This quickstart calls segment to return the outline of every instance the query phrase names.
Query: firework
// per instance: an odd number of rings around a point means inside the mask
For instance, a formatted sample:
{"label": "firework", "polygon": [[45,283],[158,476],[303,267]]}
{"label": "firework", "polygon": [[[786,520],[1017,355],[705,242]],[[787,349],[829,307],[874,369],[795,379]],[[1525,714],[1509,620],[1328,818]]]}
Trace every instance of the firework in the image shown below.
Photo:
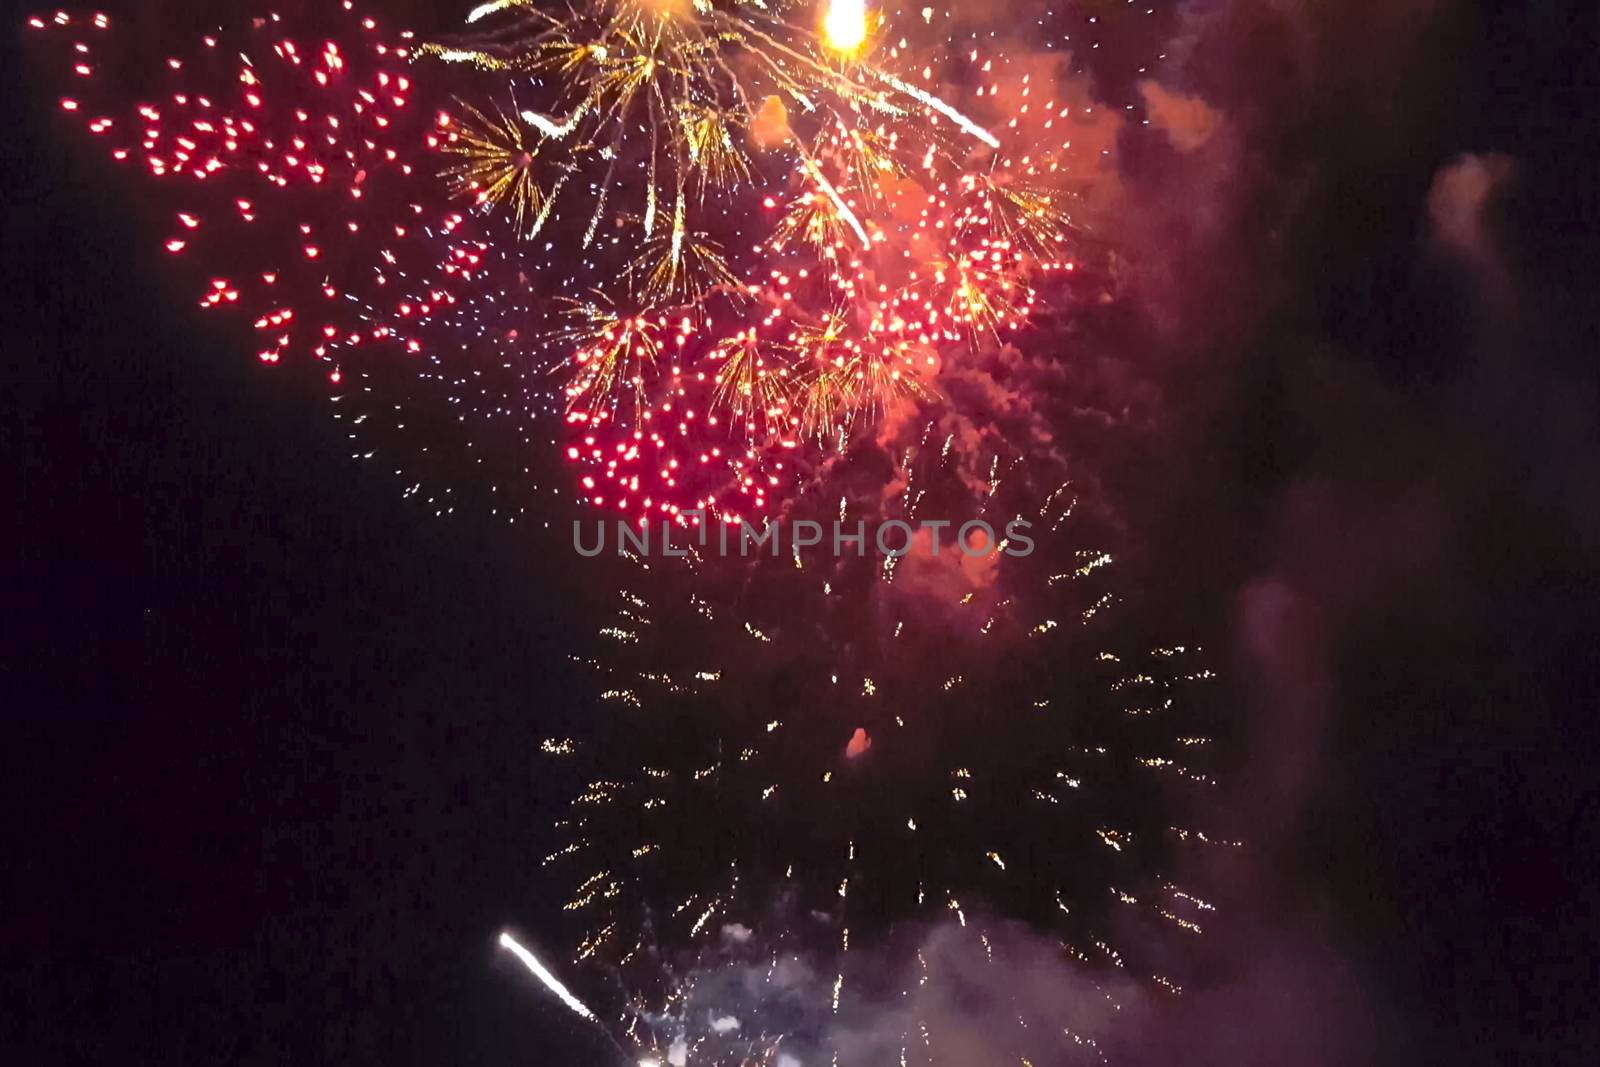
{"label": "firework", "polygon": [[[60,108],[147,176],[148,199],[174,220],[166,251],[202,271],[202,306],[245,311],[264,364],[300,355],[328,376],[335,408],[363,460],[396,435],[413,434],[444,475],[391,468],[406,492],[442,515],[456,507],[450,469],[490,426],[524,473],[545,448],[559,448],[582,504],[690,534],[688,558],[631,569],[602,639],[594,738],[544,746],[588,768],[545,873],[568,881],[593,1012],[509,935],[501,943],[575,1014],[603,1019],[643,1061],[778,1064],[785,1048],[827,1049],[827,1033],[781,1025],[782,1010],[705,977],[737,965],[836,1025],[870,997],[857,961],[902,921],[955,923],[960,966],[1009,966],[992,909],[1054,933],[1070,959],[1173,989],[1180,955],[1158,937],[1129,947],[1108,932],[1134,915],[1176,940],[1201,936],[1208,904],[1163,877],[1179,851],[1225,840],[1161,818],[1154,786],[1204,793],[1209,730],[1184,707],[1209,676],[1187,649],[1153,646],[1120,629],[1102,527],[1072,507],[1076,492],[1041,431],[1008,435],[970,394],[1000,391],[997,353],[1022,342],[1041,304],[1068,314],[1078,265],[1068,104],[977,41],[942,38],[931,9],[911,16],[846,0],[604,0],[589,4],[497,0],[472,10],[460,37],[424,43],[344,7],[325,34],[266,19],[209,37],[140,80],[146,54],[114,59],[107,19],[38,18],[81,81]],[[710,560],[709,542],[803,517],[821,523],[947,517],[1032,520],[1057,535],[1031,560],[917,541],[906,558]],[[911,1009],[889,1062],[927,1062],[939,1054],[938,1026],[907,988]],[[1044,1063],[1070,1061],[1034,1016],[997,1044]],[[1093,1039],[1063,1030],[1083,1058],[1099,1058]],[[529,509],[494,498],[513,521]],[[745,996],[738,1019],[717,1010]]]}
{"label": "firework", "polygon": [[519,119],[498,111],[492,119],[469,104],[461,104],[475,122],[460,124],[443,149],[444,153],[461,157],[461,162],[443,172],[456,193],[469,196],[480,204],[491,204],[509,211],[517,231],[531,236],[537,233],[547,215],[543,208],[545,198],[534,171],[538,146]]}
{"label": "firework", "polygon": [[[60,13],[29,20],[43,47],[59,47],[68,60],[73,84],[58,100],[62,116],[84,128],[139,185],[143,213],[171,221],[160,242],[176,276],[197,288],[199,307],[242,318],[250,350],[264,366],[308,362],[324,376],[332,415],[348,430],[354,459],[383,465],[406,493],[443,515],[453,509],[460,452],[482,443],[486,431],[526,446],[536,421],[561,412],[562,384],[549,375],[573,356],[542,337],[551,317],[529,294],[539,267],[452,194],[478,198],[514,222],[537,214],[536,183],[516,150],[517,122],[489,96],[469,106],[450,87],[428,82],[414,63],[414,37],[345,6],[309,20],[264,18],[217,29],[166,55],[131,47],[142,35],[104,15]],[[510,501],[495,485],[488,498],[511,522],[528,514],[526,500]]]}
{"label": "firework", "polygon": [[201,308],[242,313],[255,332],[257,357],[269,366],[298,355],[322,366],[336,393],[386,358],[412,368],[413,358],[460,350],[470,331],[481,335],[489,320],[522,314],[506,296],[521,267],[470,214],[451,201],[450,190],[468,191],[522,219],[540,207],[511,120],[491,109],[464,109],[475,123],[456,122],[435,103],[442,95],[417,79],[411,33],[389,32],[347,7],[326,23],[307,24],[264,19],[205,35],[189,51],[157,62],[143,52],[122,52],[111,20],[103,16],[35,18],[32,26],[67,45],[81,75],[61,109],[82,121],[119,164],[144,172],[146,205],[174,221],[162,244],[182,274],[196,278]]}
{"label": "firework", "polygon": [[[203,38],[196,52],[145,82],[139,54],[111,61],[109,20],[35,19],[70,43],[86,89],[117,89],[122,115],[78,92],[62,102],[126,162],[142,161],[179,223],[166,248],[178,259],[229,264],[202,283],[202,306],[245,309],[257,331],[264,364],[301,352],[322,363],[339,399],[336,412],[367,440],[417,426],[423,405],[447,402],[509,426],[560,413],[585,433],[650,439],[675,422],[674,444],[703,466],[738,456],[730,480],[742,515],[761,508],[793,459],[812,464],[908,401],[937,393],[940,367],[1027,325],[1039,280],[1070,270],[1070,221],[1057,148],[1033,133],[1011,146],[938,91],[947,78],[996,77],[993,60],[906,39],[884,47],[863,4],[608,1],[597,5],[487,4],[473,11],[461,41],[421,42],[346,7],[337,37],[302,34],[274,18]],[[642,325],[689,319],[696,337],[661,357]],[[691,509],[720,493],[672,493],[684,479],[664,478],[651,503]],[[563,293],[594,290],[576,329]],[[995,119],[992,84],[969,93]],[[710,380],[686,426],[683,401]]]}
{"label": "firework", "polygon": [[[822,526],[905,522],[887,543],[913,549],[901,558],[821,548],[749,546],[750,533],[721,525],[682,565],[696,576],[686,585],[657,551],[619,592],[617,617],[601,636],[613,649],[596,663],[600,724],[594,750],[563,749],[562,758],[587,758],[594,775],[558,825],[564,841],[545,866],[575,885],[567,908],[584,926],[578,958],[612,977],[608,1009],[618,1030],[656,1048],[697,1032],[698,1063],[743,1063],[752,1033],[731,1044],[697,1031],[685,983],[728,964],[743,930],[768,958],[799,957],[831,983],[812,989],[817,1017],[851,1014],[854,984],[874,981],[851,953],[880,959],[886,930],[949,920],[979,948],[998,933],[990,909],[1053,931],[1065,951],[1112,994],[1130,973],[1159,990],[1176,990],[1183,940],[1202,934],[1201,900],[1161,873],[1187,844],[1157,798],[1166,790],[1209,791],[1205,663],[1193,648],[1141,646],[1123,618],[1098,522],[1070,484],[1047,489],[1013,456],[967,456],[931,422],[915,442],[888,456],[876,446],[856,445],[827,484],[847,486],[845,499],[812,501]],[[1004,538],[1008,527],[1031,543],[993,542],[949,528],[935,557],[925,522],[961,508]],[[930,1020],[934,1051],[909,1030],[895,1053],[916,1064],[937,1055],[937,1020]],[[1042,1061],[1058,1037],[1041,1030],[1032,1053]],[[1100,1055],[1091,1041],[1077,1051],[1089,1063]],[[719,537],[741,564],[720,560]],[[1130,924],[1147,932],[1127,944]]]}
{"label": "firework", "polygon": [[[1003,141],[927,84],[939,81],[932,67],[895,73],[916,47],[904,42],[876,54],[869,42],[871,20],[863,4],[669,3],[612,0],[568,9],[525,3],[492,4],[473,11],[471,34],[456,42],[423,44],[418,55],[486,71],[517,86],[520,123],[477,121],[499,130],[484,172],[462,186],[480,208],[508,198],[519,220],[533,214],[535,235],[558,215],[557,197],[588,197],[578,226],[547,235],[556,246],[574,242],[588,265],[601,263],[604,243],[637,249],[602,289],[624,316],[691,318],[712,334],[704,350],[727,386],[714,393],[727,429],[789,443],[797,433],[827,442],[886,413],[897,395],[917,396],[920,377],[906,365],[907,339],[921,346],[975,344],[1024,325],[1032,300],[1030,277],[1066,266],[1067,193],[1047,186],[1054,169],[993,152]],[[633,376],[593,375],[580,366],[568,395],[634,418],[615,422],[626,433],[646,414]],[[813,326],[841,302],[857,313],[837,318],[850,336],[849,366],[824,367],[803,337],[841,340]],[[773,335],[754,352],[751,328],[770,325],[772,305],[785,307],[789,344]],[[513,199],[535,160],[541,161],[545,184]],[[750,217],[771,219],[771,234],[752,243],[746,230]],[[483,135],[474,131],[457,150],[481,158]],[[631,406],[601,395],[610,387],[633,394]]]}
{"label": "firework", "polygon": [[[687,216],[713,193],[725,201],[758,170],[748,141],[789,150],[801,165],[810,165],[813,155],[802,133],[788,128],[786,100],[800,113],[851,126],[892,123],[904,133],[909,152],[936,147],[917,131],[923,109],[948,118],[967,134],[995,148],[1000,142],[949,103],[927,90],[855,57],[867,39],[865,5],[834,0],[823,17],[822,37],[798,23],[816,10],[809,4],[739,0],[605,0],[565,9],[525,3],[490,4],[471,12],[474,27],[499,19],[502,24],[458,42],[423,44],[419,54],[499,73],[529,76],[546,86],[540,105],[524,108],[520,115],[542,138],[540,147],[560,164],[552,173],[587,175],[578,187],[593,191],[592,213],[582,242],[587,247],[623,185],[634,199],[628,215],[647,241],[661,227],[680,232]],[[553,176],[546,194],[553,198],[567,183]],[[747,136],[765,118],[767,126],[785,128]],[[837,191],[832,195],[845,215],[852,214]],[[774,103],[786,119],[772,123]]]}

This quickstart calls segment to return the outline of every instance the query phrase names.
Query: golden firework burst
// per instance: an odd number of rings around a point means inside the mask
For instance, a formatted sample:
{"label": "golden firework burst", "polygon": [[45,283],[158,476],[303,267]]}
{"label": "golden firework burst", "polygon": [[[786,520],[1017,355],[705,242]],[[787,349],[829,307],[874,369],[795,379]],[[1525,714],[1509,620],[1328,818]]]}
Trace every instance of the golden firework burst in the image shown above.
{"label": "golden firework burst", "polygon": [[458,159],[442,173],[456,195],[472,198],[476,203],[500,207],[510,213],[519,234],[530,234],[541,215],[546,197],[535,176],[535,163],[541,144],[517,117],[497,108],[492,117],[464,102],[459,106],[471,118],[453,122],[442,140],[441,151]]}

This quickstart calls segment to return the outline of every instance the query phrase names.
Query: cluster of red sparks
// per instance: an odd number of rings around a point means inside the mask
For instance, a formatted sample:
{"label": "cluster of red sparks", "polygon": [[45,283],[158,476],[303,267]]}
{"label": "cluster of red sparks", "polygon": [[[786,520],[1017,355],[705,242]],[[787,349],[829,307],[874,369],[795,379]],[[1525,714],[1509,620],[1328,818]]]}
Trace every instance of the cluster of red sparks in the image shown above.
{"label": "cluster of red sparks", "polygon": [[[697,524],[702,513],[731,524],[765,515],[801,460],[844,445],[852,434],[897,409],[936,396],[943,362],[1025,328],[1039,298],[1034,279],[1076,269],[1052,234],[1016,233],[1003,226],[992,185],[973,173],[944,179],[929,161],[923,174],[874,176],[875,212],[846,195],[837,209],[815,188],[787,200],[787,211],[807,214],[825,240],[808,242],[777,221],[766,243],[756,246],[757,277],[721,317],[660,314],[607,322],[597,338],[575,355],[579,372],[567,390],[568,459],[582,468],[581,484],[589,503],[647,521]],[[585,371],[596,364],[627,380],[633,402],[589,403],[591,393],[607,400],[613,394]],[[859,242],[837,218],[842,209],[865,216],[866,242]],[[834,135],[832,160],[846,156],[848,132]],[[785,210],[785,202],[767,195],[762,206],[770,215]]]}
{"label": "cluster of red sparks", "polygon": [[[346,40],[297,40],[280,29],[278,16],[257,19],[235,37],[206,35],[198,56],[166,59],[167,78],[179,85],[154,92],[120,117],[93,109],[76,94],[61,98],[61,109],[84,117],[90,134],[114,142],[113,159],[137,164],[164,187],[158,198],[173,202],[176,229],[163,245],[169,254],[228,266],[202,284],[200,307],[238,309],[251,317],[259,338],[258,359],[269,365],[297,352],[325,364],[330,381],[341,382],[341,355],[361,345],[385,344],[415,355],[428,343],[427,324],[472,287],[487,240],[466,235],[466,215],[436,197],[434,167],[422,154],[438,141],[436,122],[417,107],[408,32],[385,38],[372,18],[356,18],[348,1],[342,6],[355,22]],[[75,74],[86,80],[99,76],[98,45],[112,23],[104,13],[81,18],[62,12],[29,20],[32,27],[70,33]],[[101,80],[123,89],[117,76]]]}

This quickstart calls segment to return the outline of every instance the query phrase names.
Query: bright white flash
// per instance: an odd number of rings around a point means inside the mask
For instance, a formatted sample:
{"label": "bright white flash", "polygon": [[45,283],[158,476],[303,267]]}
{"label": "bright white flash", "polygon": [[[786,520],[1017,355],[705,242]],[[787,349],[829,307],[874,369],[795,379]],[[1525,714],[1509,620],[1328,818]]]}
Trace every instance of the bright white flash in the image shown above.
{"label": "bright white flash", "polygon": [[867,21],[865,0],[831,0],[824,18],[824,34],[829,45],[842,53],[853,53],[864,43],[867,35]]}

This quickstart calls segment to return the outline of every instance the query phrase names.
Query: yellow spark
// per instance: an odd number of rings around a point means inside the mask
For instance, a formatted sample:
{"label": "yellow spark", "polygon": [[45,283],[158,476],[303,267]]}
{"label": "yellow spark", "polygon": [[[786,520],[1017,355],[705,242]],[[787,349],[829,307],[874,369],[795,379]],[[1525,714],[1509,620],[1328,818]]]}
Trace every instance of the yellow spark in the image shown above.
{"label": "yellow spark", "polygon": [[527,136],[524,128],[516,119],[498,111],[493,118],[463,102],[462,107],[473,119],[456,125],[445,139],[441,150],[460,159],[443,173],[456,196],[471,196],[477,203],[510,209],[518,233],[530,237],[532,222],[539,217],[546,197],[533,174],[538,145]]}
{"label": "yellow spark", "polygon": [[719,363],[712,403],[726,409],[754,432],[758,418],[780,416],[786,408],[790,384],[786,366],[769,367],[766,360],[768,349],[758,340],[756,328],[751,327],[719,342],[710,353],[710,360]]}
{"label": "yellow spark", "polygon": [[731,114],[710,107],[685,105],[680,109],[679,124],[690,164],[698,172],[702,194],[707,187],[726,187],[750,177],[748,156],[737,147],[730,124]]}
{"label": "yellow spark", "polygon": [[568,300],[567,315],[575,323],[560,334],[562,339],[576,343],[574,374],[566,389],[568,410],[583,408],[593,415],[615,404],[622,390],[632,390],[636,410],[643,405],[646,376],[653,372],[662,347],[658,338],[659,325],[643,315],[627,315],[603,303]]}
{"label": "yellow spark", "polygon": [[672,233],[647,240],[624,274],[631,279],[642,278],[640,292],[644,299],[654,304],[697,304],[711,287],[722,287],[732,295],[740,292],[738,282],[728,266],[720,245],[701,234],[688,232],[683,226],[681,203]]}

